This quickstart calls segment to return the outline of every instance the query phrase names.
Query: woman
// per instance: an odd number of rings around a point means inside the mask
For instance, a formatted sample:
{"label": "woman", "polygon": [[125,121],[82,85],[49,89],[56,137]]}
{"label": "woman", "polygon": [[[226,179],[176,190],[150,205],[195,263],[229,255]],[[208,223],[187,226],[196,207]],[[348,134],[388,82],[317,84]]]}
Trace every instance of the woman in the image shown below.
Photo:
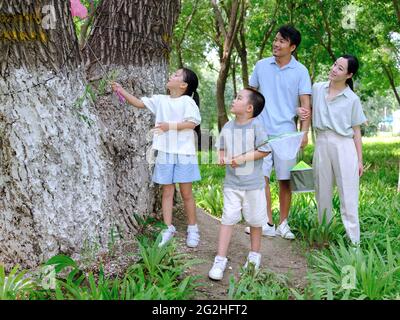
{"label": "woman", "polygon": [[350,55],[344,55],[335,61],[329,74],[329,81],[313,84],[313,124],[317,136],[313,161],[316,195],[320,224],[326,214],[326,223],[332,219],[332,200],[334,183],[336,182],[338,188],[340,201],[340,209],[344,226],[347,234],[353,244],[359,244],[360,238],[360,231],[358,213],[359,179],[363,175],[362,152],[362,146],[360,125],[367,121],[362,109],[359,97],[353,91],[353,77],[357,72],[359,65],[357,58]]}

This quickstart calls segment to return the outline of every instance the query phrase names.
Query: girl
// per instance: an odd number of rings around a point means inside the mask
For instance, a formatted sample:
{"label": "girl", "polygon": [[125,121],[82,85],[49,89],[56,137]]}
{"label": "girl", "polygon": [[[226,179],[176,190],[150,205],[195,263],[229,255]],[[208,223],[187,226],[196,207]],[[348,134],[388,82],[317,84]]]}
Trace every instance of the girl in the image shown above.
{"label": "girl", "polygon": [[175,72],[169,79],[167,86],[170,95],[155,95],[149,98],[145,97],[139,99],[130,94],[117,83],[112,83],[112,89],[122,96],[132,105],[138,108],[146,108],[156,115],[156,130],[153,140],[153,147],[158,153],[153,175],[153,182],[157,183],[162,185],[162,208],[164,223],[169,227],[162,232],[162,239],[159,246],[166,244],[175,234],[176,230],[172,223],[172,212],[175,183],[179,183],[181,194],[184,202],[184,206],[188,221],[187,236],[187,247],[197,247],[200,239],[199,232],[196,222],[196,209],[192,191],[192,182],[201,180],[196,156],[194,130],[196,126],[200,124],[201,120],[199,109],[199,97],[197,92],[198,82],[197,75],[191,70],[184,68]]}
{"label": "girl", "polygon": [[363,174],[362,153],[362,146],[360,125],[367,121],[362,108],[359,97],[353,91],[353,84],[352,77],[356,74],[359,64],[356,57],[349,55],[343,55],[334,63],[329,74],[329,81],[313,84],[313,123],[317,136],[313,161],[315,179],[316,197],[320,222],[322,222],[323,216],[326,215],[326,222],[330,221],[332,217],[332,206],[333,188],[335,180],[338,187],[342,220],[348,236],[353,244],[358,244],[360,240],[360,232],[358,212],[359,178]]}

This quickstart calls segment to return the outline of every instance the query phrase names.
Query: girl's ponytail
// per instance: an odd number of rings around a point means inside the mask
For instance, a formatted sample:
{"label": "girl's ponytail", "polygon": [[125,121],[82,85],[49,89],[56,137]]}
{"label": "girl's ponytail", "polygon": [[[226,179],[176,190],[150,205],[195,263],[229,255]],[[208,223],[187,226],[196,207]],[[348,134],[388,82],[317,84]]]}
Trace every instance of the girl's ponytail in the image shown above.
{"label": "girl's ponytail", "polygon": [[193,100],[194,100],[198,107],[199,105],[200,107],[200,99],[199,95],[197,91],[194,91],[192,95]]}
{"label": "girl's ponytail", "polygon": [[196,74],[191,70],[186,68],[183,68],[183,81],[187,83],[188,86],[184,95],[187,95],[193,98],[193,99],[199,108],[200,106],[200,100],[199,96],[197,92],[198,84],[198,78]]}

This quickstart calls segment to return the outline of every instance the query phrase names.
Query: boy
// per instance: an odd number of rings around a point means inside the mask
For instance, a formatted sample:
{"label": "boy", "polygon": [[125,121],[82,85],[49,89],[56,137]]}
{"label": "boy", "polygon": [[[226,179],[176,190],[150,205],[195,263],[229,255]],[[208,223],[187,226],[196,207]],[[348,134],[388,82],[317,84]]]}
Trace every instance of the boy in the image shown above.
{"label": "boy", "polygon": [[227,164],[224,185],[224,206],[219,235],[218,252],[213,265],[209,273],[209,277],[214,280],[221,280],[227,263],[227,252],[232,233],[233,226],[241,220],[241,212],[250,227],[251,248],[245,267],[252,262],[257,270],[260,265],[261,259],[260,248],[261,244],[262,228],[267,222],[265,189],[265,182],[262,172],[262,159],[270,153],[269,145],[263,145],[257,149],[255,148],[268,138],[262,125],[256,118],[264,108],[265,98],[257,91],[247,87],[239,92],[231,107],[231,112],[235,115],[235,119],[226,123],[221,132],[219,143],[219,163],[223,165]]}

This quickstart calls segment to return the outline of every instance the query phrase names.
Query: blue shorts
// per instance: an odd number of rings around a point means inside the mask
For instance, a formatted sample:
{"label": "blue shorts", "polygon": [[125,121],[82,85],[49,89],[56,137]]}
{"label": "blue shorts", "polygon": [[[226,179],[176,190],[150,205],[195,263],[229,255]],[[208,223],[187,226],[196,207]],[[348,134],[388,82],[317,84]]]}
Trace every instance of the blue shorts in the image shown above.
{"label": "blue shorts", "polygon": [[171,154],[158,151],[158,153],[154,169],[153,177],[152,181],[158,184],[166,185],[167,184],[184,183],[188,183],[201,180],[198,164],[197,156],[193,155]]}

